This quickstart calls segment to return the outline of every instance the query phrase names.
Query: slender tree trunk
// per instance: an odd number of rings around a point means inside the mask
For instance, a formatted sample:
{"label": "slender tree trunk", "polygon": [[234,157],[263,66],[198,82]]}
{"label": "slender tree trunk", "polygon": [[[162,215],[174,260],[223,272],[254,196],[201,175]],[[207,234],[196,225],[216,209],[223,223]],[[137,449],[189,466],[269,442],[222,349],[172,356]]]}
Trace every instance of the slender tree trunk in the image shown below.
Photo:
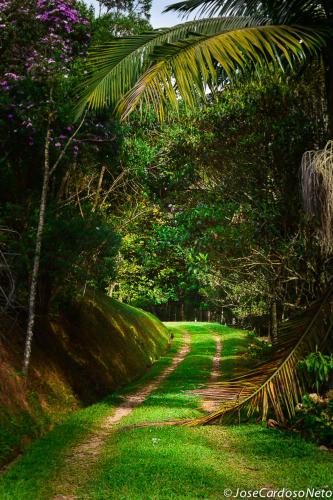
{"label": "slender tree trunk", "polygon": [[272,343],[275,343],[277,341],[278,333],[278,329],[277,310],[277,305],[275,300],[273,300],[271,306],[271,337]]}
{"label": "slender tree trunk", "polygon": [[108,296],[112,298],[113,297],[113,293],[115,288],[117,284],[118,283],[115,282],[111,283],[108,289]]}
{"label": "slender tree trunk", "polygon": [[106,167],[104,166],[102,166],[99,178],[94,202],[93,206],[92,211],[95,212],[98,205],[100,199],[100,195],[102,187],[103,180],[106,169]]}
{"label": "slender tree trunk", "polygon": [[[40,266],[41,252],[45,220],[49,182],[50,179],[64,157],[67,150],[73,140],[80,130],[84,123],[87,112],[86,111],[81,121],[74,132],[65,145],[54,164],[50,168],[50,159],[49,155],[51,132],[52,113],[49,114],[44,150],[44,166],[42,191],[40,203],[39,218],[36,238],[36,242],[33,267],[29,296],[29,301],[28,322],[24,352],[23,373],[26,376],[28,372],[31,354],[31,349],[35,320],[37,291]],[[50,91],[50,102],[52,99],[52,88]]]}
{"label": "slender tree trunk", "polygon": [[180,305],[180,319],[181,321],[185,321],[185,315],[184,302],[182,301]]}
{"label": "slender tree trunk", "polygon": [[331,41],[324,57],[326,69],[325,67],[325,79],[327,99],[328,128],[330,139],[333,139],[333,44]]}
{"label": "slender tree trunk", "polygon": [[226,324],[226,320],[224,314],[224,310],[222,306],[221,311],[221,324],[225,324],[224,325]]}
{"label": "slender tree trunk", "polygon": [[31,354],[31,349],[35,320],[36,304],[38,281],[40,265],[42,242],[45,223],[45,215],[47,203],[47,195],[49,186],[50,172],[49,154],[50,138],[50,121],[49,123],[45,139],[44,156],[44,170],[42,191],[40,203],[39,218],[36,238],[36,242],[33,267],[29,297],[29,302],[28,323],[26,335],[25,348],[24,352],[23,373],[26,376],[28,372]]}

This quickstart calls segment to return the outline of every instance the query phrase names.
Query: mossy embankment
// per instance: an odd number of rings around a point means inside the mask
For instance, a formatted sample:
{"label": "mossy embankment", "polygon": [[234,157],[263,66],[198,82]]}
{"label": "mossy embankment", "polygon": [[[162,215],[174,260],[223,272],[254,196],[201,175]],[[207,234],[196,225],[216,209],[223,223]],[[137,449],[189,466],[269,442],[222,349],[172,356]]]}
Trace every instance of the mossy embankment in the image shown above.
{"label": "mossy embankment", "polygon": [[143,311],[118,302],[101,295],[95,296],[91,295],[84,300],[71,305],[62,316],[40,321],[35,334],[31,365],[27,382],[21,375],[20,371],[22,363],[24,340],[24,333],[19,326],[4,316],[0,320],[0,465],[5,463],[20,452],[32,439],[49,429],[65,415],[74,410],[92,403],[143,375],[148,367],[152,365],[167,348],[169,338],[168,331],[160,321],[152,315]]}

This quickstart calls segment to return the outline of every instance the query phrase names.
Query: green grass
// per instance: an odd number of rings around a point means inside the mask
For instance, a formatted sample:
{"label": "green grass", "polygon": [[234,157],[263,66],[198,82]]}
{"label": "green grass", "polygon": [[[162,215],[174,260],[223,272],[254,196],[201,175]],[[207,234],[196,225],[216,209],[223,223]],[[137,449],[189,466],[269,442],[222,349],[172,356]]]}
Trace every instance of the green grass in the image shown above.
{"label": "green grass", "polygon": [[328,487],[333,488],[331,459],[312,445],[298,439],[253,425],[236,427],[177,428],[142,428],[115,434],[104,451],[104,459],[99,465],[94,480],[81,488],[79,498],[99,500],[112,499],[195,499],[204,498],[221,499],[224,488],[237,489],[259,489],[264,487],[300,489],[310,487]]}
{"label": "green grass", "polygon": [[78,442],[83,436],[87,436],[101,420],[106,415],[110,412],[110,404],[106,403],[100,403],[74,413],[67,418],[46,435],[35,442],[27,449],[25,453],[9,470],[0,480],[0,500],[37,500],[46,498],[50,498],[50,486],[48,482],[51,476],[57,474],[64,462],[67,450]]}
{"label": "green grass", "polygon": [[177,324],[173,330],[187,328],[192,333],[192,352],[163,385],[126,419],[105,445],[101,459],[94,469],[92,480],[84,484],[79,491],[79,499],[101,500],[112,498],[121,500],[166,499],[223,499],[223,490],[228,487],[236,493],[237,489],[284,488],[299,489],[309,487],[333,487],[333,464],[330,456],[318,450],[314,445],[283,432],[264,428],[258,425],[246,425],[222,427],[214,426],[193,428],[181,427],[150,427],[121,430],[122,425],[146,421],[163,420],[167,418],[186,418],[199,415],[198,400],[186,391],[195,388],[207,379],[214,349],[212,334],[221,334],[223,339],[222,368],[225,378],[232,375],[235,367],[244,365],[241,355],[246,348],[247,340],[244,332],[215,325]]}
{"label": "green grass", "polygon": [[[182,363],[178,367],[161,385],[158,390],[154,391],[147,400],[130,415],[125,419],[122,420],[121,425],[127,425],[142,422],[194,418],[201,415],[199,397],[190,392],[204,386],[210,376],[212,361],[215,351],[215,342],[212,335],[213,328],[208,330],[201,323],[187,323],[185,329],[191,333],[191,350]],[[174,334],[176,338],[181,335],[184,330],[184,325],[180,324],[169,324],[169,328]]]}
{"label": "green grass", "polygon": [[[79,488],[75,493],[80,499],[99,500],[146,500],[223,499],[223,490],[229,488],[236,492],[237,488],[249,490],[264,488],[286,488],[294,490],[308,488],[333,488],[333,463],[331,455],[321,451],[314,445],[301,440],[298,436],[252,424],[228,426],[186,427],[148,427],[127,429],[127,425],[142,422],[198,416],[202,413],[199,399],[190,392],[205,383],[209,377],[214,349],[213,335],[220,334],[223,340],[222,367],[224,379],[232,376],[236,368],[244,365],[242,355],[248,341],[244,332],[216,325],[195,323],[167,325],[175,335],[173,347],[152,369],[143,379],[148,380],[159,373],[170,363],[173,355],[180,348],[183,329],[190,331],[192,339],[191,352],[170,376],[146,401],[119,424],[103,447],[100,458],[91,469],[82,471],[73,464],[73,470],[61,468],[67,451],[76,443],[85,438],[117,402],[117,395],[72,416],[45,437],[34,444],[27,453],[4,477],[0,484],[0,500],[33,500],[51,499],[59,482],[74,481]],[[130,392],[143,383],[142,379],[138,383],[130,385],[123,393]],[[74,493],[65,489],[64,493]]]}
{"label": "green grass", "polygon": [[39,500],[52,498],[52,491],[54,487],[54,481],[62,469],[69,450],[88,437],[92,432],[98,428],[103,418],[112,413],[115,406],[120,400],[120,396],[134,391],[148,381],[156,376],[166,367],[170,364],[176,352],[180,349],[182,342],[182,336],[177,334],[170,348],[152,367],[143,377],[129,385],[121,391],[100,402],[85,409],[76,412],[64,418],[62,423],[58,425],[45,436],[37,440],[28,448],[26,452],[10,469],[0,480],[0,500]]}

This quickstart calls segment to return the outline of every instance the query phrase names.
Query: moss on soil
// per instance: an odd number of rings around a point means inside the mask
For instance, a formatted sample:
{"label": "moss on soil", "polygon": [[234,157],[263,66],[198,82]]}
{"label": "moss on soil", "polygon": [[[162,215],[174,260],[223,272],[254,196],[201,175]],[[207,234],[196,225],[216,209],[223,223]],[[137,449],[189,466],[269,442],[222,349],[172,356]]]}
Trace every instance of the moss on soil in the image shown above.
{"label": "moss on soil", "polygon": [[92,403],[128,384],[143,375],[167,348],[170,337],[165,326],[154,316],[142,310],[120,303],[105,296],[90,294],[85,300],[71,305],[63,316],[40,321],[34,339],[32,361],[27,384],[20,372],[23,354],[24,334],[20,327],[5,317],[0,318],[0,465],[6,463],[17,455],[36,437],[48,430],[56,423],[60,422],[64,416],[74,410]]}

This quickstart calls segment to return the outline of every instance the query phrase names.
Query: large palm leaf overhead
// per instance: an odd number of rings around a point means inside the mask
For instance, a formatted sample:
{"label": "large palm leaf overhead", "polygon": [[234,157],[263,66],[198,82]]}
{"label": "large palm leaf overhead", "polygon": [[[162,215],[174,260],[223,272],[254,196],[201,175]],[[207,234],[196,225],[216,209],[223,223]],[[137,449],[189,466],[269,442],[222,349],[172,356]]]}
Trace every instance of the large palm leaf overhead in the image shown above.
{"label": "large palm leaf overhead", "polygon": [[145,103],[154,107],[161,120],[168,106],[177,108],[180,97],[190,106],[207,97],[209,85],[216,84],[221,73],[227,78],[258,65],[270,64],[293,65],[326,46],[331,30],[327,21],[328,17],[320,2],[291,0],[286,8],[286,2],[225,0],[186,0],[169,7],[185,14],[196,8],[199,14],[219,15],[181,24],[172,28],[153,31],[139,35],[112,40],[108,43],[94,47],[91,51],[88,62],[89,75],[81,88],[81,98],[78,107],[80,113],[84,108],[95,109],[114,107],[123,118]]}

